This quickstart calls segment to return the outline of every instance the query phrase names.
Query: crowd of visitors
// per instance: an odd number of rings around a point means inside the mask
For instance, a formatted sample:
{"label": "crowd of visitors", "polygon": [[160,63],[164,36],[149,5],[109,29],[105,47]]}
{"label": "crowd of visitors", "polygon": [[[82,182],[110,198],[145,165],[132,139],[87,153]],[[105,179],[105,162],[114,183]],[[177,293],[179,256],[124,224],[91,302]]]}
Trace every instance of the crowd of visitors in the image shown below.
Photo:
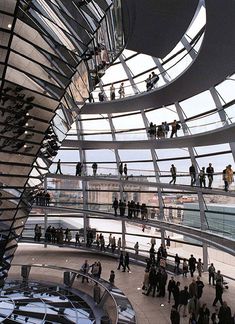
{"label": "crowd of visitors", "polygon": [[36,205],[41,206],[49,206],[50,204],[51,197],[49,192],[47,192],[44,190],[40,190],[36,193],[35,197],[35,201]]}
{"label": "crowd of visitors", "polygon": [[119,214],[121,217],[125,216],[126,210],[127,208],[127,218],[131,219],[132,218],[138,218],[140,214],[141,220],[148,220],[148,209],[145,203],[140,204],[139,202],[135,203],[134,200],[128,201],[126,204],[126,201],[121,199],[118,201],[116,197],[113,202],[112,207],[114,210],[114,215],[117,216],[118,216],[118,211],[119,209]]}
{"label": "crowd of visitors", "polygon": [[[56,228],[53,226],[49,225],[46,230],[45,233],[45,242],[61,244],[66,243],[70,243],[72,239],[72,234],[70,229],[66,228],[65,231],[61,226],[60,228]],[[34,241],[40,241],[42,234],[42,228],[37,223],[34,228]],[[77,242],[77,237],[76,237],[78,233],[76,233],[75,238]]]}
{"label": "crowd of visitors", "polygon": [[180,123],[175,120],[172,123],[162,122],[162,124],[157,126],[151,122],[150,123],[148,131],[149,137],[153,139],[157,139],[166,138],[168,137],[168,133],[170,130],[170,124],[171,126],[171,133],[170,138],[171,138],[175,135],[176,138],[177,136],[177,131],[181,129],[181,127]]}

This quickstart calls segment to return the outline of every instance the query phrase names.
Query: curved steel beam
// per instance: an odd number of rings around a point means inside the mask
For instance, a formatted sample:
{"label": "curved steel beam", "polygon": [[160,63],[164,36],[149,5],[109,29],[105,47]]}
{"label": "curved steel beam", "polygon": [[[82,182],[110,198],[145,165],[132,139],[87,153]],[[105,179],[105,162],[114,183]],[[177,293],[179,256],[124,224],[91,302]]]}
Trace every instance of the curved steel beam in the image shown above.
{"label": "curved steel beam", "polygon": [[186,71],[171,83],[166,86],[159,89],[137,95],[119,100],[99,103],[87,104],[81,109],[81,114],[95,114],[116,113],[140,110],[156,107],[166,106],[193,96],[208,89],[222,81],[235,70],[235,40],[234,36],[235,22],[235,2],[232,0],[206,0],[206,15],[207,23],[203,43],[196,58]]}
{"label": "curved steel beam", "polygon": [[63,148],[80,148],[88,150],[96,149],[129,149],[127,150],[135,149],[139,150],[154,149],[181,148],[192,146],[196,147],[201,146],[214,145],[226,143],[233,141],[233,138],[235,130],[235,124],[231,124],[220,128],[199,134],[182,136],[180,137],[174,138],[146,140],[137,140],[133,141],[129,140],[125,141],[98,141],[81,140],[83,141],[75,140],[63,140]]}
{"label": "curved steel beam", "polygon": [[184,225],[171,223],[161,220],[153,220],[143,221],[139,219],[134,219],[136,218],[129,219],[117,216],[117,217],[103,211],[101,212],[91,210],[87,210],[75,208],[71,208],[57,207],[51,206],[53,207],[43,207],[42,209],[47,211],[47,213],[54,210],[69,213],[69,212],[76,213],[80,213],[90,215],[96,215],[99,217],[108,219],[121,221],[124,219],[133,223],[142,224],[146,224],[149,226],[156,228],[160,228],[164,230],[170,231],[184,235],[203,242],[215,247],[220,250],[235,256],[235,240],[228,237],[226,237],[204,230],[189,227]]}

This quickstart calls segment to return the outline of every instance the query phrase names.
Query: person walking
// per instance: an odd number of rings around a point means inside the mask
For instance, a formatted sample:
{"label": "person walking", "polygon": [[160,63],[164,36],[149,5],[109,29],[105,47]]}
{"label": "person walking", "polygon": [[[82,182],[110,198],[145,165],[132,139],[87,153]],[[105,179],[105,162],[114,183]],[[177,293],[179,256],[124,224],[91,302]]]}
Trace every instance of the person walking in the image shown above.
{"label": "person walking", "polygon": [[174,185],[176,183],[176,179],[177,171],[175,166],[173,165],[175,164],[172,164],[170,170],[170,174],[171,172],[172,180],[168,183],[171,184],[173,183]]}
{"label": "person walking", "polygon": [[119,264],[117,270],[120,270],[121,265],[122,266],[124,270],[124,256],[122,250],[119,257]]}
{"label": "person walking", "polygon": [[174,120],[172,124],[172,128],[170,138],[173,138],[174,134],[176,138],[177,136],[177,132],[181,127],[179,123],[175,120]]}
{"label": "person walking", "polygon": [[196,269],[196,260],[192,254],[191,255],[191,256],[188,261],[190,274],[191,274],[191,276],[192,278]]}
{"label": "person walking", "polygon": [[123,272],[127,271],[126,270],[127,267],[128,271],[129,272],[130,272],[129,263],[129,254],[127,251],[125,254],[124,261],[124,265]]}
{"label": "person walking", "polygon": [[57,170],[56,168],[55,174],[59,174],[57,173],[62,174],[61,167],[61,160],[59,159],[57,163]]}
{"label": "person walking", "polygon": [[147,296],[150,294],[151,290],[152,292],[152,297],[155,297],[155,295],[157,284],[158,283],[157,280],[156,270],[153,266],[150,270],[149,275],[149,284],[148,289],[146,293],[142,293]]}
{"label": "person walking", "polygon": [[213,306],[216,306],[217,302],[219,301],[222,307],[223,303],[222,297],[223,293],[223,283],[220,281],[216,281],[215,289],[216,293],[216,294],[215,298],[213,302]]}

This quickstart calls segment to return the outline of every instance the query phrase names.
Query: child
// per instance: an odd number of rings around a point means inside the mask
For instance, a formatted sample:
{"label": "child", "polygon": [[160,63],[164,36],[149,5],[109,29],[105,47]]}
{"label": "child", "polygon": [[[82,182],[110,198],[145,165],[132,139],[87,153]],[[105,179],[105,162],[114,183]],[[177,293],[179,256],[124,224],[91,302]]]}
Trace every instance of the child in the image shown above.
{"label": "child", "polygon": [[109,281],[111,285],[114,285],[115,274],[113,270],[111,270],[110,275]]}

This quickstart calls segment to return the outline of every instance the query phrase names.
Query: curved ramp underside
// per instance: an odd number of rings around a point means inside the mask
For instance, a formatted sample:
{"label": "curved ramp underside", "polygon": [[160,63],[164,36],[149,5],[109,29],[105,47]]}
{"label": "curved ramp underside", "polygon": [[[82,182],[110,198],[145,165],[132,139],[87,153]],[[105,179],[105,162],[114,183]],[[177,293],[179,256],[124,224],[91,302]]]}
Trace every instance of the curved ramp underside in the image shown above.
{"label": "curved ramp underside", "polygon": [[122,0],[124,33],[126,42],[126,47],[127,49],[161,58],[167,55],[177,44],[185,33],[195,13],[198,4],[198,0],[157,0],[148,0],[148,6],[145,1],[127,0]]}
{"label": "curved ramp underside", "polygon": [[153,91],[118,100],[99,103],[86,104],[82,109],[80,114],[95,114],[116,113],[140,110],[155,107],[159,107],[177,102],[193,96],[208,89],[222,81],[235,70],[235,40],[234,36],[235,24],[235,2],[232,0],[206,0],[206,7],[207,17],[206,28],[203,43],[199,52],[195,60],[184,73],[168,85]]}

